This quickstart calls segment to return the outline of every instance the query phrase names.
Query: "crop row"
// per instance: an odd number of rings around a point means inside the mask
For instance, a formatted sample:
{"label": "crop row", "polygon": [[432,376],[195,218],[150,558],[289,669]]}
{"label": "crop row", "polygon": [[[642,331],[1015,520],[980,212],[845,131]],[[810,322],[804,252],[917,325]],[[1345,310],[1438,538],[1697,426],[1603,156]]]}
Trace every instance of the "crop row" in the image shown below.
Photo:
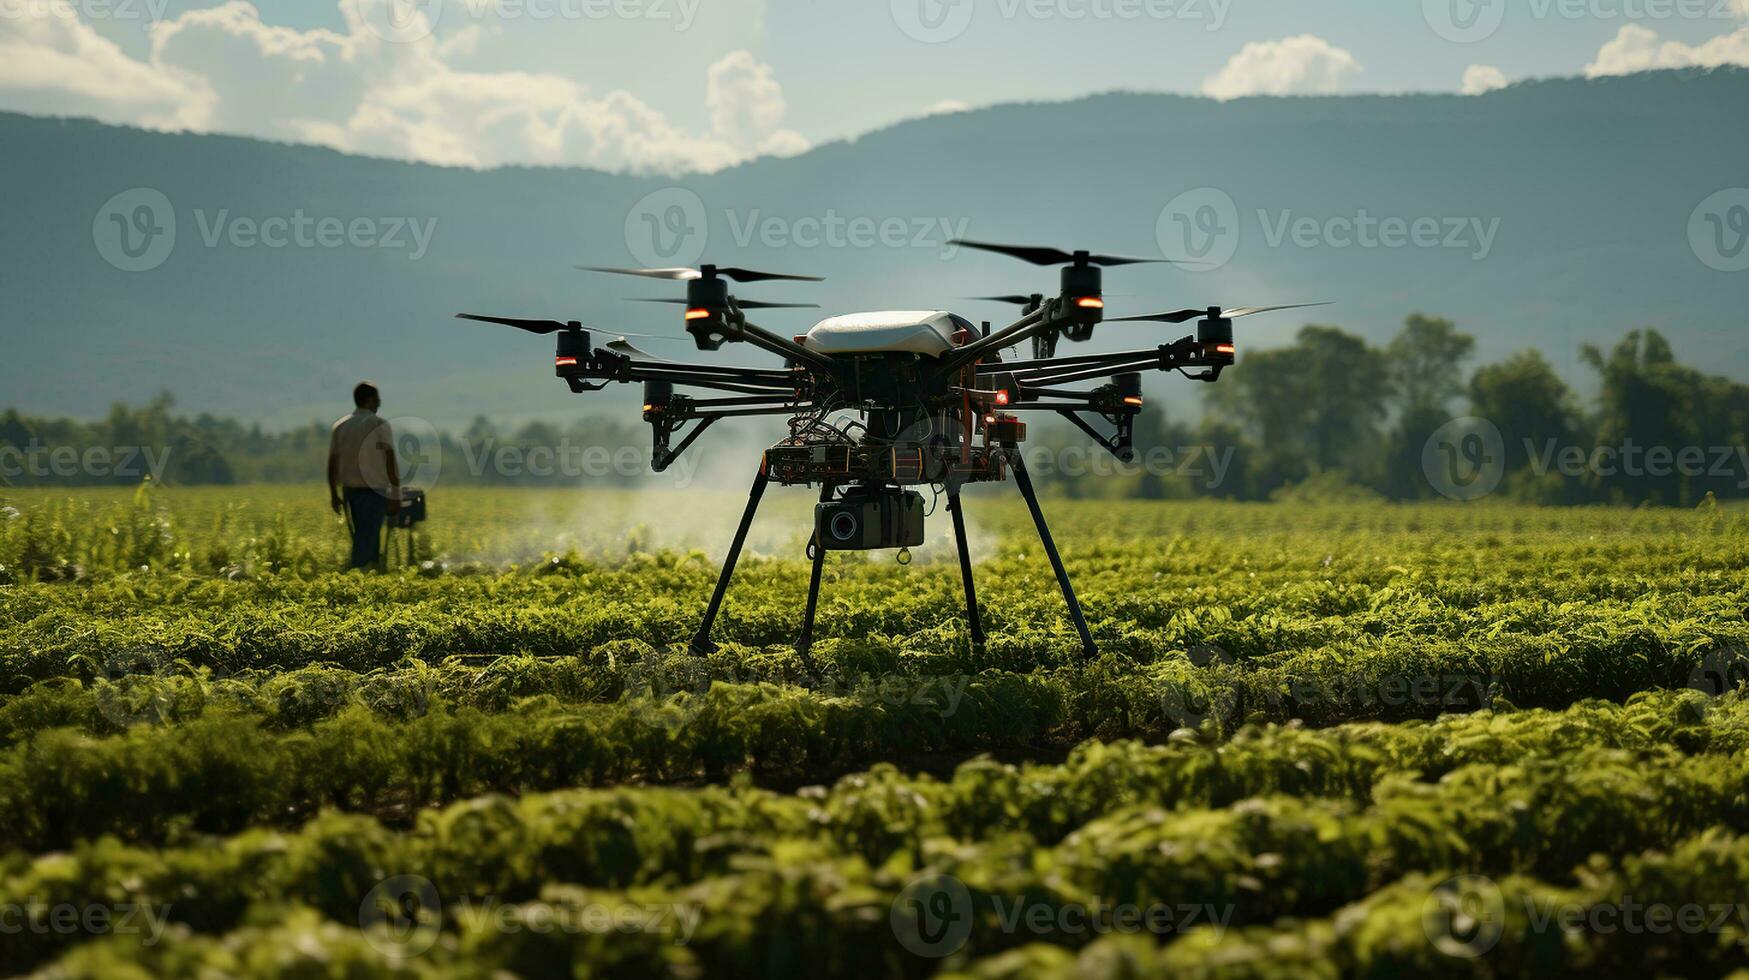
{"label": "crop row", "polygon": [[[940,701],[938,714],[956,715],[968,678],[1018,670],[1028,694],[1016,705],[1032,722],[1020,733],[985,732],[1000,744],[1069,743],[1087,736],[1161,738],[1178,728],[1300,719],[1319,726],[1368,719],[1401,720],[1489,706],[1560,707],[1595,696],[1619,700],[1648,689],[1692,687],[1719,694],[1749,678],[1749,623],[1725,620],[1720,599],[1658,612],[1643,604],[1586,617],[1570,611],[1523,608],[1488,631],[1472,621],[1463,640],[1400,631],[1379,635],[1308,621],[1303,630],[1346,634],[1321,645],[1238,658],[1223,651],[1267,649],[1277,642],[1309,639],[1277,621],[1212,615],[1182,624],[1179,647],[1162,647],[1141,661],[1110,653],[1090,662],[1063,665],[996,642],[982,653],[936,654],[882,639],[822,640],[815,652],[822,671],[811,676],[793,650],[764,651],[729,645],[708,659],[657,651],[640,641],[612,641],[577,656],[506,656],[475,664],[455,657],[434,664],[410,658],[391,668],[358,672],[331,665],[218,673],[209,667],[147,655],[110,660],[107,669],[75,657],[71,677],[39,683],[0,701],[0,746],[17,745],[56,727],[101,736],[139,727],[186,724],[214,712],[259,720],[263,733],[296,731],[356,708],[396,723],[466,709],[495,715],[537,696],[569,707],[609,707],[624,700],[661,701],[684,694],[695,707],[713,684],[782,686],[788,696],[820,702],[848,694],[881,702]],[[999,711],[965,725],[939,720],[967,733],[980,724],[1005,722]],[[934,748],[977,747],[977,741]]]}
{"label": "crop row", "polygon": [[[323,487],[254,485],[248,488],[152,488],[135,491],[43,491],[0,488],[0,575],[18,579],[150,574],[235,576],[318,576],[339,565],[345,532],[326,507]],[[1592,508],[1543,509],[1507,506],[1244,505],[1231,503],[1050,500],[1053,526],[1062,541],[1096,541],[1117,528],[1197,554],[1240,548],[1264,549],[1288,536],[1323,557],[1370,543],[1407,557],[1456,539],[1485,539],[1504,555],[1520,544],[1603,548],[1633,540],[1650,552],[1677,550],[1696,537],[1740,538],[1749,527],[1749,514],[1710,506],[1697,512]],[[424,547],[439,563],[494,568],[570,551],[604,562],[640,552],[722,546],[740,513],[740,492],[712,497],[655,490],[581,492],[443,488],[434,498],[434,517],[424,530]],[[1001,537],[1024,541],[1032,530],[1025,511],[1007,487],[971,496],[967,510],[975,542]],[[809,503],[801,494],[771,496],[754,538],[761,550],[800,549]],[[930,546],[952,544],[939,524]]]}
{"label": "crop row", "polygon": [[[490,792],[518,793],[629,782],[720,779],[742,769],[814,780],[859,764],[1006,747],[1030,748],[1064,725],[1065,693],[1046,677],[993,674],[967,680],[959,693],[935,688],[905,699],[887,699],[875,691],[825,698],[794,689],[718,685],[702,696],[572,707],[537,698],[504,713],[437,712],[405,722],[388,722],[358,708],[293,733],[264,732],[258,719],[220,712],[183,724],[97,740],[64,730],[51,730],[0,754],[0,825],[12,828],[8,846],[35,853],[110,834],[148,843],[177,839],[187,833],[233,833],[258,823],[281,826],[326,806],[387,816]],[[1729,751],[1749,745],[1749,711],[1736,695],[1712,702],[1694,691],[1640,696],[1627,705],[1589,704],[1568,712],[1515,711],[1448,717],[1427,725],[1355,725],[1312,731],[1278,727],[1247,728],[1232,743],[1183,731],[1160,748],[1138,778],[1180,799],[1217,803],[1266,792],[1362,793],[1384,768],[1437,774],[1465,761],[1507,764],[1527,752],[1545,753],[1572,745],[1672,746],[1679,751]],[[1050,806],[1074,798],[1052,790]]]}
{"label": "crop row", "polygon": [[[1749,838],[1710,831],[1668,848],[1608,861],[1593,861],[1575,886],[1557,887],[1525,875],[1441,878],[1439,872],[1414,874],[1324,918],[1223,931],[1203,927],[1166,946],[1137,935],[1107,936],[1079,950],[1041,942],[980,960],[943,980],[1115,980],[1139,976],[1169,976],[1205,980],[1296,980],[1300,978],[1377,977],[1572,976],[1608,980],[1628,976],[1728,976],[1733,980],[1749,979],[1749,922],[1741,896],[1749,893]],[[1469,902],[1469,921],[1458,917],[1459,902]]]}
{"label": "crop row", "polygon": [[[551,975],[581,963],[614,971],[691,965],[726,974],[764,966],[812,974],[884,965],[886,973],[920,972],[925,964],[901,920],[912,902],[957,905],[968,926],[946,952],[964,962],[1039,940],[1077,947],[1097,937],[1082,925],[1089,910],[1172,909],[1176,919],[1144,918],[1169,941],[1188,931],[1188,949],[1220,957],[1219,937],[1195,926],[1218,921],[1258,966],[1338,959],[1332,937],[1359,933],[1353,960],[1395,945],[1424,963],[1438,953],[1426,932],[1397,935],[1404,889],[1418,890],[1413,910],[1425,917],[1430,883],[1375,892],[1431,868],[1508,880],[1525,874],[1574,894],[1610,890],[1609,859],[1674,848],[1627,867],[1659,866],[1638,902],[1738,903],[1749,880],[1749,840],[1709,832],[1714,821],[1738,827],[1749,814],[1749,760],[1716,756],[1649,759],[1616,750],[1591,750],[1509,766],[1466,765],[1434,784],[1398,774],[1379,783],[1369,807],[1345,800],[1256,797],[1219,810],[1134,804],[1096,818],[1051,846],[1015,830],[961,838],[925,819],[877,849],[858,835],[900,806],[917,814],[923,806],[903,799],[904,785],[852,785],[814,805],[752,797],[664,807],[660,813],[484,799],[441,815],[413,837],[397,837],[347,817],[321,822],[293,841],[252,834],[216,851],[153,855],[99,847],[41,860],[4,884],[9,896],[47,906],[129,905],[155,908],[190,933],[220,934],[306,906],[336,923],[357,924],[379,886],[410,889],[424,913],[422,921],[475,964],[495,964],[524,975]],[[688,930],[538,931],[530,923],[578,922],[589,907],[662,909],[682,915]],[[1674,938],[1680,956],[1703,956],[1745,935],[1734,917],[1721,933]],[[668,841],[627,861],[637,816],[674,817],[672,827],[641,832]],[[23,967],[56,951],[64,937],[36,932],[12,949]],[[1535,957],[1559,956],[1570,938],[1556,929],[1524,938]],[[1302,942],[1279,961],[1264,960],[1279,928]],[[544,808],[546,834],[517,835],[520,818]],[[1520,944],[1514,935],[1497,960],[1514,973]],[[366,941],[392,942],[394,933],[367,929]]]}

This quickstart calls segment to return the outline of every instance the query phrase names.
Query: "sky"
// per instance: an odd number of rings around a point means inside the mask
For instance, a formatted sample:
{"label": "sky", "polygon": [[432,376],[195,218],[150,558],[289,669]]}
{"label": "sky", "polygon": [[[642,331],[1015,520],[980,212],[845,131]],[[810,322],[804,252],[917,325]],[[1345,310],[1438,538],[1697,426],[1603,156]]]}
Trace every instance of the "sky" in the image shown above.
{"label": "sky", "polygon": [[0,0],[0,109],[43,115],[69,115],[158,129],[227,133],[330,146],[345,151],[475,168],[526,162],[647,173],[709,172],[763,155],[789,155],[918,116],[1015,101],[1057,100],[1113,90],[1164,92],[1227,99],[1256,95],[1429,92],[1480,94],[1523,79],[1749,63],[1749,0],[257,0]]}

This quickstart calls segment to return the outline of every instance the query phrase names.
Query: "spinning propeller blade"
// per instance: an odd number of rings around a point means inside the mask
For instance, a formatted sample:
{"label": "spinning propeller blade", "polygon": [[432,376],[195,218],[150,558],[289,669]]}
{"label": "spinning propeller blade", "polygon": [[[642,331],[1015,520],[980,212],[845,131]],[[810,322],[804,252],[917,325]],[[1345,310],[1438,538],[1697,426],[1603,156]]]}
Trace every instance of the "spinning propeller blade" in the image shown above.
{"label": "spinning propeller blade", "polygon": [[967,297],[968,300],[1027,306],[1042,302],[1044,296],[1035,294],[1031,296],[1015,294],[1008,295]]}
{"label": "spinning propeller blade", "polygon": [[[743,309],[811,308],[819,308],[819,304],[811,303],[786,303],[736,299],[735,304]],[[632,301],[651,303],[658,303],[676,305],[688,305],[687,300],[674,298],[636,298]]]}
{"label": "spinning propeller blade", "polygon": [[[548,319],[531,319],[500,317],[471,314],[458,314],[456,318],[468,320],[509,326],[529,332],[544,335],[572,329],[583,330],[594,330],[576,321],[567,323]],[[621,331],[615,334],[623,340],[626,337],[638,337],[644,339],[669,342],[681,342],[682,338]]]}
{"label": "spinning propeller blade", "polygon": [[704,278],[722,277],[745,283],[777,280],[819,282],[825,280],[821,277],[765,272],[735,267],[707,266],[697,269],[686,267],[656,268],[646,269],[580,266],[576,268],[586,271],[680,281],[689,281]]}
{"label": "spinning propeller blade", "polygon": [[523,319],[470,314],[458,314],[457,318],[473,321],[504,325],[536,334],[545,335],[569,329],[582,329],[582,325],[574,323],[570,324],[550,319]]}
{"label": "spinning propeller blade", "polygon": [[1197,264],[1162,258],[1146,258],[1098,254],[1082,251],[1071,252],[1051,247],[1039,247],[955,239],[948,244],[1006,255],[1037,265],[1079,265],[1118,266],[1147,263],[1174,264]]}
{"label": "spinning propeller blade", "polygon": [[606,349],[625,356],[646,359],[653,359],[653,356],[637,348],[628,342],[622,335],[617,339],[611,341],[604,345]]}
{"label": "spinning propeller blade", "polygon": [[1216,308],[1187,309],[1110,318],[1106,322],[1135,322],[1142,321],[1172,323],[1181,323],[1217,314],[1223,319],[1236,319],[1265,312],[1326,306],[1333,304],[1326,302],[1319,303],[1293,304],[1255,307],[1242,307],[1223,310]]}

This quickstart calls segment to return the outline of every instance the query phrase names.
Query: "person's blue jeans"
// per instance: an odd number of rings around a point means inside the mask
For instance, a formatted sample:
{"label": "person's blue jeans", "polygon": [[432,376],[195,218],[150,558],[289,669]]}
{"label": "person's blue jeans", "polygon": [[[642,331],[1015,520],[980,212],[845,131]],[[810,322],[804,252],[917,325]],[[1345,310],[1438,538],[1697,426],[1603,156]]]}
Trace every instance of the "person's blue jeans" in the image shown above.
{"label": "person's blue jeans", "polygon": [[381,531],[387,514],[387,497],[373,489],[348,487],[344,492],[344,498],[351,517],[352,535],[350,567],[354,569],[372,568],[377,564],[380,554]]}

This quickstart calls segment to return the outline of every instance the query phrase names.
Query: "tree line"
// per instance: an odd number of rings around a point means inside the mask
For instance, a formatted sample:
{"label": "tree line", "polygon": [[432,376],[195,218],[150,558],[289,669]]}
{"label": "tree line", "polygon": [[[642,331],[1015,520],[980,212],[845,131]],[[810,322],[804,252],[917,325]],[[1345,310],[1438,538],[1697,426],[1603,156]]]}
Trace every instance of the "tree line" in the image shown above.
{"label": "tree line", "polygon": [[1749,386],[1679,363],[1667,339],[1654,329],[1632,331],[1607,350],[1586,344],[1581,360],[1596,376],[1596,395],[1583,400],[1536,349],[1468,370],[1476,342],[1448,319],[1416,314],[1382,347],[1334,326],[1307,325],[1288,346],[1242,352],[1238,365],[1207,390],[1201,421],[1183,423],[1151,408],[1137,422],[1137,459],[1117,481],[1055,480],[1070,495],[1116,494],[1157,498],[1208,496],[1247,500],[1364,497],[1398,500],[1497,497],[1549,504],[1593,503],[1695,505],[1710,493],[1720,498],[1749,496]]}
{"label": "tree line", "polygon": [[[1632,331],[1607,350],[1587,345],[1580,355],[1595,379],[1595,396],[1583,400],[1535,349],[1468,370],[1476,342],[1447,319],[1416,314],[1382,347],[1332,325],[1307,325],[1288,346],[1246,351],[1219,384],[1207,386],[1200,420],[1176,420],[1152,405],[1136,420],[1137,461],[1123,467],[1097,459],[1083,436],[1063,426],[1038,426],[1027,450],[1037,480],[1068,496],[1263,500],[1289,498],[1470,499],[1483,493],[1532,502],[1692,505],[1707,497],[1749,497],[1749,386],[1677,362],[1669,342],[1655,329]],[[130,486],[148,479],[182,485],[309,481],[323,473],[329,426],[319,422],[279,432],[207,414],[179,415],[168,393],[140,406],[115,405],[98,421],[30,417],[13,408],[0,415],[0,486]],[[647,451],[649,436],[643,425],[593,416],[562,426],[536,421],[502,431],[482,417],[460,433],[440,433],[444,482],[493,485],[629,485],[638,478],[623,453]],[[581,447],[615,454],[610,466],[565,461]],[[548,465],[493,466],[500,455],[522,461],[548,459]]]}

